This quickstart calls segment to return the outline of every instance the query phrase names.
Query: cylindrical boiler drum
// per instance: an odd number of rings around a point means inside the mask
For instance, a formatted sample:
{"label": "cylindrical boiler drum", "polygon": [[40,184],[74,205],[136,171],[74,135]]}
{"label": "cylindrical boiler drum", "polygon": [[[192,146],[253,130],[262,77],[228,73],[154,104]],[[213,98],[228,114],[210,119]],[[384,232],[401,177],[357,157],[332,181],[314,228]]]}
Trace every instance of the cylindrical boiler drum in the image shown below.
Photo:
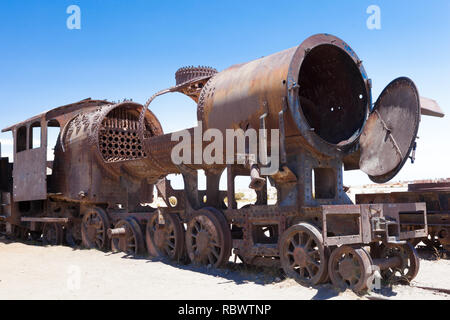
{"label": "cylindrical boiler drum", "polygon": [[343,41],[333,36],[321,34],[310,37],[299,46],[250,62],[233,66],[215,75],[204,88],[199,100],[198,111],[199,120],[203,121],[204,130],[211,128],[217,128],[224,132],[228,129],[260,129],[260,117],[266,113],[266,129],[279,129],[279,113],[285,110],[286,136],[302,136],[305,142],[319,152],[326,155],[334,155],[345,153],[346,147],[352,145],[359,136],[366,120],[370,104],[370,84],[361,62],[351,48]]}

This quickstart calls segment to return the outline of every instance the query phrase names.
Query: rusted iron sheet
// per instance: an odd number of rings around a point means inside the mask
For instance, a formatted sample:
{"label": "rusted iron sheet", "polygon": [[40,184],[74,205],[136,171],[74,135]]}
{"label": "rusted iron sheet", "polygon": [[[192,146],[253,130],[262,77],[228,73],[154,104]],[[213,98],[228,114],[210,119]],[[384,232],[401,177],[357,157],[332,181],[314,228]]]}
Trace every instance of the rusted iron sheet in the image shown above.
{"label": "rusted iron sheet", "polygon": [[443,182],[441,183],[419,183],[409,184],[408,187],[408,191],[413,192],[431,192],[435,191],[440,192],[450,192],[450,182]]}
{"label": "rusted iron sheet", "polygon": [[427,211],[430,213],[446,212],[450,212],[450,191],[419,191],[415,192],[399,192],[385,193],[363,194],[356,194],[356,204],[381,203],[406,203],[425,202],[427,206]]}
{"label": "rusted iron sheet", "polygon": [[37,148],[39,149],[26,150],[15,154],[15,162],[13,172],[14,187],[13,196],[15,201],[22,201],[43,200],[47,199],[46,160],[47,154],[45,148]]}
{"label": "rusted iron sheet", "polygon": [[[323,222],[323,232],[324,243],[329,246],[347,244],[370,243],[377,240],[377,233],[384,236],[378,240],[389,241],[393,239],[402,240],[426,237],[427,233],[426,207],[425,203],[395,203],[393,204],[373,204],[351,205],[344,205],[322,206]],[[410,214],[418,217],[417,221],[420,222],[413,231],[405,231],[401,228],[404,214]]]}
{"label": "rusted iron sheet", "polygon": [[[198,118],[203,121],[204,128],[233,129],[260,128],[260,117],[267,112],[266,129],[279,129],[278,114],[283,111],[286,96],[289,110],[285,115],[284,130],[287,137],[296,135],[303,137],[304,144],[309,146],[315,152],[327,155],[336,155],[344,153],[344,147],[355,142],[364,123],[365,116],[368,112],[369,88],[368,80],[360,60],[346,43],[330,35],[318,35],[308,39],[298,46],[248,63],[233,66],[214,76],[207,85],[200,98],[198,108]],[[336,81],[331,84],[316,74],[329,74],[337,78],[340,73],[346,73],[350,82]],[[327,85],[335,86],[326,93],[318,91]],[[349,98],[349,91],[359,92],[360,98],[355,97]],[[320,60],[326,56],[335,64],[324,63],[326,59]],[[341,110],[338,101],[346,106],[346,110]]]}
{"label": "rusted iron sheet", "polygon": [[420,105],[418,92],[413,82],[407,78],[398,78],[389,84],[380,95],[370,116],[364,128],[360,141],[361,154],[359,166],[361,170],[368,174],[371,179],[378,183],[383,183],[392,179],[402,167],[406,161],[415,143],[420,120]]}
{"label": "rusted iron sheet", "polygon": [[[445,248],[449,249],[450,239],[450,191],[445,189],[445,184],[443,189],[439,188],[435,189],[429,184],[418,185],[415,187],[417,191],[371,194],[364,194],[356,195],[356,202],[360,204],[365,203],[390,203],[394,204],[402,203],[405,205],[409,203],[422,202],[426,204],[426,215],[415,212],[404,212],[401,216],[401,227],[404,233],[401,234],[402,239],[406,239],[414,237],[418,235],[424,238],[427,245],[439,247],[442,244]],[[425,219],[428,229],[426,234],[421,230]],[[426,239],[428,233],[431,240]]]}

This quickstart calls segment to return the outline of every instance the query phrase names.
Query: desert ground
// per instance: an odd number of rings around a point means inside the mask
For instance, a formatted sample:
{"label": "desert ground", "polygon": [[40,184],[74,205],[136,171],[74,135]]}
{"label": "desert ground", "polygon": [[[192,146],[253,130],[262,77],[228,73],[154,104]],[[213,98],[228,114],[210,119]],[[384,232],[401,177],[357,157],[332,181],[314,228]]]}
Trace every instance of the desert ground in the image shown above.
{"label": "desert ground", "polygon": [[249,299],[279,299],[283,300],[316,299],[443,299],[450,300],[450,260],[440,257],[427,249],[418,249],[421,256],[421,269],[417,278],[409,285],[399,285],[384,288],[380,291],[360,296],[348,291],[343,293],[336,292],[329,284],[310,288],[303,287],[292,280],[284,278],[281,272],[267,270],[231,263],[225,268],[220,270],[166,262],[168,261],[131,258],[121,253],[107,253],[94,250],[76,249],[62,246],[54,247],[47,247],[25,243],[18,243],[3,239],[0,243],[0,299],[195,299],[209,300],[214,299],[234,300]]}

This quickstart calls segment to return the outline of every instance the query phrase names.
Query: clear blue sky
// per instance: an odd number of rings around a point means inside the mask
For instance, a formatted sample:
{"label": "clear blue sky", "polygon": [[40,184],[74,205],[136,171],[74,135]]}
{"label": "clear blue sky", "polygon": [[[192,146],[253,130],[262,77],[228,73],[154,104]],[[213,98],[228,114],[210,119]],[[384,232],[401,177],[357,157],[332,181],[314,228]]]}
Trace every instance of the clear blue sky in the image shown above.
{"label": "clear blue sky", "polygon": [[[374,99],[390,81],[399,76],[408,76],[415,81],[422,95],[437,100],[449,116],[443,119],[423,117],[421,125],[417,164],[407,166],[395,180],[450,177],[450,4],[448,0],[426,1],[381,1],[377,0],[315,1],[267,1],[263,0],[219,1],[102,1],[98,0],[72,1],[4,1],[0,1],[0,127],[2,128],[48,109],[90,97],[114,100],[129,98],[142,103],[155,92],[174,84],[174,73],[179,67],[187,65],[209,65],[221,70],[233,64],[247,61],[297,45],[310,35],[325,32],[339,36],[349,43],[364,62],[365,68],[374,84]],[[159,118],[166,132],[193,126],[196,122],[196,107],[187,97],[176,94],[157,99],[151,108]],[[66,26],[67,14],[66,9],[71,3],[81,7],[81,30],[69,30]],[[373,4],[381,8],[381,30],[370,30],[366,27],[367,7]],[[346,176],[345,184],[368,182],[363,173],[355,172]],[[4,153],[10,153],[9,134],[0,134]]]}

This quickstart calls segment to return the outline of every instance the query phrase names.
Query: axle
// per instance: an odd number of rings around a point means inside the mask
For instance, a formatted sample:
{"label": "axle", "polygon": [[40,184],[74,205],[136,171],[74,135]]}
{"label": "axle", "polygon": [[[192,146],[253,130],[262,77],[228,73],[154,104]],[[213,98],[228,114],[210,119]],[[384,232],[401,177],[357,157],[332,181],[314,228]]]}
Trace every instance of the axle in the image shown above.
{"label": "axle", "polygon": [[373,259],[373,261],[374,265],[378,266],[380,269],[381,270],[393,269],[401,266],[402,264],[402,260],[399,256],[396,256],[392,257],[377,259]]}
{"label": "axle", "polygon": [[107,234],[109,238],[118,238],[122,237],[126,235],[126,229],[123,227],[114,229],[109,228],[107,231]]}

